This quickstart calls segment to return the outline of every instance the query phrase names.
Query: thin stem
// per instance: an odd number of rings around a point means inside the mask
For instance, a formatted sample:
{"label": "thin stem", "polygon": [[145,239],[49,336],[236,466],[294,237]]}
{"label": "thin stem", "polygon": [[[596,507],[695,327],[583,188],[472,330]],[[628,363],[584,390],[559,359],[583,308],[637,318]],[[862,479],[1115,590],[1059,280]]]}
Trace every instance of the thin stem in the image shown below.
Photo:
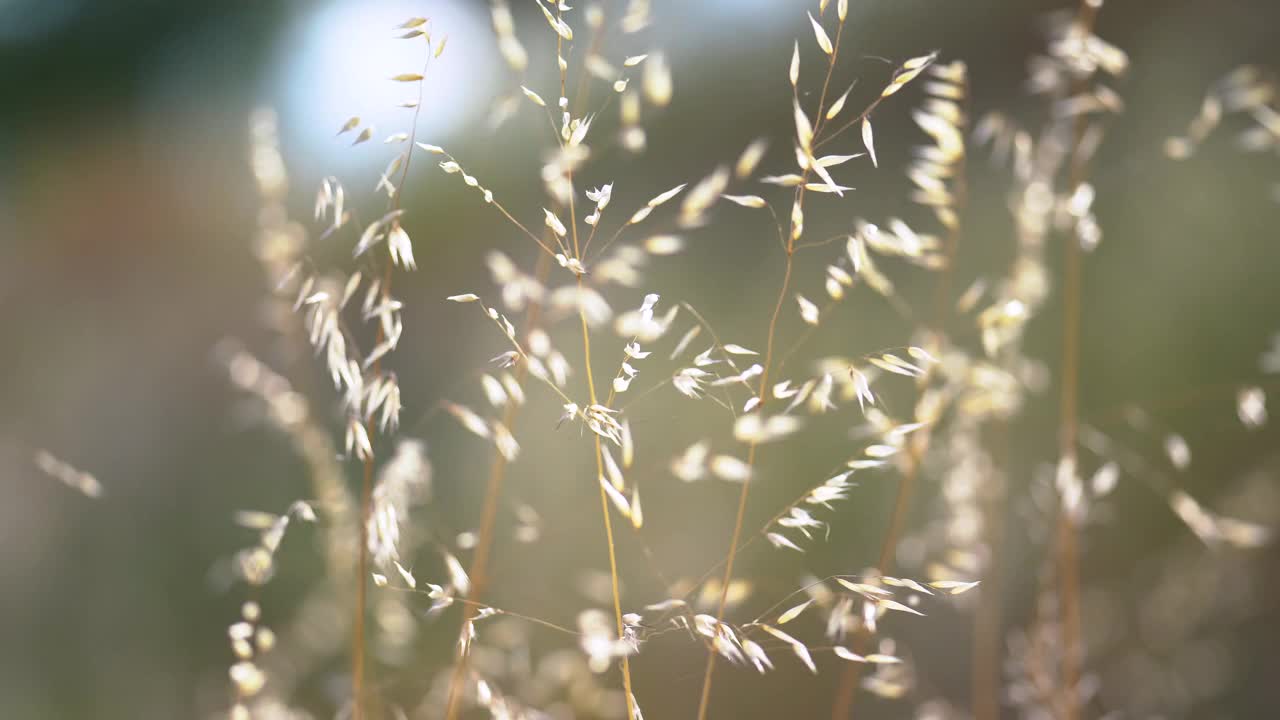
{"label": "thin stem", "polygon": [[[789,290],[793,267],[794,243],[793,238],[788,245],[784,277],[769,325],[765,354],[758,395],[762,405],[768,388],[768,377],[774,349],[778,321]],[[742,484],[728,556],[725,561],[725,569],[717,611],[717,623],[723,619],[732,574],[744,522],[751,480]],[[713,651],[708,653],[698,711],[698,720],[705,720],[709,705],[711,687],[717,654]],[[754,468],[757,445],[754,441],[749,444],[746,462],[749,468]]]}
{"label": "thin stem", "polygon": [[[610,564],[610,576],[616,628],[619,638],[623,636],[625,628],[622,617],[615,544],[607,494],[602,485],[599,489]],[[587,376],[590,402],[594,405],[598,403],[591,361],[590,344],[590,334],[584,310],[579,304],[579,316],[581,324],[584,350],[584,363]],[[636,717],[630,670],[629,657],[624,655],[621,660],[627,715],[628,720]],[[573,256],[578,259],[582,258],[578,232],[575,201],[576,189],[570,193],[569,206],[570,226],[572,230]],[[600,435],[594,434],[594,448],[597,467],[597,478],[603,477],[604,470]],[[566,87],[566,69],[561,65],[560,74],[561,97],[565,97]],[[557,62],[561,56],[564,39],[557,35]],[[583,279],[580,274],[577,279],[579,293],[583,288]],[[573,176],[571,170],[567,175],[569,186],[573,188]],[[559,18],[563,11],[558,11]]]}
{"label": "thin stem", "polygon": [[[1060,461],[1074,467],[1078,428],[1077,402],[1079,379],[1079,341],[1081,306],[1080,292],[1082,270],[1079,245],[1074,238],[1066,238],[1065,246],[1062,378],[1060,397]],[[1064,701],[1063,720],[1076,720],[1079,711],[1075,693],[1080,671],[1079,564],[1077,531],[1069,514],[1064,508],[1059,510],[1056,558],[1061,604],[1063,642],[1062,678]]]}
{"label": "thin stem", "polygon": [[[368,557],[368,527],[372,511],[373,469],[373,458],[370,454],[363,461],[363,475],[361,501],[356,609],[353,654],[353,720],[361,720],[365,717],[363,704],[365,687],[365,616],[367,612],[367,588],[369,576]],[[384,302],[389,297],[392,277],[392,264],[389,258],[384,266],[381,288]],[[379,323],[374,346],[381,344],[385,339],[383,324]],[[373,438],[375,424],[372,415],[366,422],[366,433]],[[375,360],[372,371],[375,377],[380,374],[381,360]]]}
{"label": "thin stem", "polygon": [[[488,567],[493,541],[495,523],[505,471],[509,463],[501,453],[495,452],[487,485],[476,551],[469,574],[472,579],[472,590],[464,608],[463,629],[481,606],[476,601],[487,587]],[[452,720],[457,716],[461,687],[464,683],[469,657],[464,655],[458,661],[451,679],[445,718]],[[494,205],[506,218],[537,243],[544,252],[540,257],[536,273],[541,280],[549,270],[548,258],[554,255],[554,251],[506,210],[503,206],[495,201]],[[515,403],[507,405],[502,421],[505,426],[512,427],[517,410]],[[534,303],[526,317],[526,326],[531,327],[536,325],[541,306]],[[527,372],[527,363],[522,363],[516,372],[517,383],[522,382]],[[571,203],[571,216],[575,247],[577,243],[577,228]],[[565,71],[561,70],[560,78],[561,96],[565,91]],[[590,373],[588,353],[588,377],[594,403],[594,383]],[[557,39],[557,56],[563,51],[562,40]],[[611,565],[613,562],[611,528],[608,528],[610,539]],[[579,96],[586,79],[585,74],[579,87]],[[548,110],[548,119],[552,121],[552,132],[557,132]],[[614,577],[616,606],[616,574],[615,570]],[[620,607],[616,607],[617,612],[620,621]],[[600,40],[597,36],[592,47]],[[606,525],[609,520],[606,509]],[[559,244],[559,237],[554,240]]]}
{"label": "thin stem", "polygon": [[[809,340],[818,329],[818,325],[808,325],[787,351],[783,353],[778,365],[778,370],[780,373],[790,358]],[[828,313],[832,311],[837,305],[838,301],[834,299],[829,299],[819,311],[819,317],[824,319],[828,318]]]}
{"label": "thin stem", "polygon": [[[929,441],[929,431],[927,427],[917,435],[907,455],[907,465],[896,493],[893,513],[882,543],[876,566],[878,575],[888,574],[892,569],[894,553],[911,504],[914,488],[921,464],[921,460]],[[863,671],[863,663],[849,663],[841,679],[832,711],[832,720],[844,720],[851,715],[857,687]],[[871,638],[864,628],[857,636],[855,652],[865,655]]]}
{"label": "thin stem", "polygon": [[[617,567],[616,552],[608,497],[602,485],[598,483],[610,565],[610,575],[616,630],[620,639],[624,634],[625,627],[623,623],[620,600],[619,577]],[[590,401],[593,405],[597,403],[597,395],[591,365],[590,334],[584,311],[580,306],[579,313],[583,337],[584,355],[584,364],[587,376]],[[628,720],[636,717],[630,671],[629,658],[623,655],[621,663]],[[604,471],[600,434],[594,434],[595,439],[594,446],[597,469],[597,478],[603,477]],[[580,275],[577,282],[580,290],[582,286],[582,279]]]}
{"label": "thin stem", "polygon": [[[469,599],[476,599],[482,596],[487,584],[489,559],[493,541],[494,528],[501,490],[508,464],[504,455],[496,450],[491,461],[475,555],[469,573],[472,583]],[[469,653],[460,656],[454,668],[450,683],[445,718],[452,720],[457,717],[463,686],[469,663]],[[478,607],[468,602],[463,609],[462,627],[465,632],[469,622],[474,618]],[[515,403],[509,403],[503,415],[503,425],[510,428],[516,413]],[[524,363],[517,371],[517,383],[523,379]]]}
{"label": "thin stem", "polygon": [[[767,534],[769,528],[785,516],[798,505],[814,490],[811,486],[786,505],[765,522],[749,537],[737,546],[736,552],[740,553],[759,539]],[[691,588],[681,599],[685,599],[726,564],[728,557],[727,555],[707,570],[692,584]]]}
{"label": "thin stem", "polygon": [[[1062,379],[1060,390],[1060,461],[1074,467],[1078,432],[1079,346],[1081,315],[1082,258],[1078,239],[1066,236],[1064,243]],[[1060,507],[1057,534],[1057,575],[1061,605],[1063,648],[1062,666],[1063,720],[1077,720],[1080,712],[1077,691],[1083,658],[1081,640],[1078,533],[1069,512]],[[1087,118],[1082,114],[1075,117],[1072,130],[1068,190],[1073,193],[1085,179],[1088,166],[1079,148],[1087,128]],[[1082,0],[1076,20],[1082,33],[1091,34],[1097,15],[1099,0]],[[1073,95],[1087,90],[1088,77],[1080,76],[1074,82]]]}
{"label": "thin stem", "polygon": [[839,136],[851,127],[860,122],[873,112],[884,99],[883,94],[872,101],[864,111],[824,137],[820,139],[815,138],[813,145],[815,151],[823,145]]}
{"label": "thin stem", "polygon": [[828,91],[838,55],[844,22],[842,20],[838,25],[832,53],[822,88],[814,127],[815,136],[819,133],[825,120],[824,113]]}
{"label": "thin stem", "polygon": [[[580,116],[583,108],[588,102],[590,87],[589,79],[591,75],[584,69],[580,74],[573,102],[574,116]],[[585,57],[591,57],[597,54],[604,35],[598,28],[593,28],[591,41]],[[577,256],[579,260],[585,261],[584,256],[594,238],[599,224],[599,220],[594,224],[585,243],[581,249],[581,253]],[[601,28],[605,20],[603,18],[604,8],[601,6]],[[574,220],[576,226],[576,218]]]}
{"label": "thin stem", "polygon": [[[353,651],[353,720],[362,720],[365,716],[363,703],[366,684],[365,669],[365,618],[367,611],[367,586],[369,577],[368,556],[368,527],[372,511],[373,469],[373,455],[367,455],[363,461],[363,472],[358,555],[359,553]],[[381,288],[384,302],[389,297],[392,277],[392,264],[389,258],[384,266]],[[366,420],[366,432],[371,439],[374,435],[375,422],[372,416]],[[379,323],[376,335],[375,347],[385,340],[383,324]],[[372,371],[375,377],[381,373],[381,359],[375,360]]]}
{"label": "thin stem", "polygon": [[372,482],[372,460],[364,460],[359,529],[358,564],[356,583],[357,588],[353,636],[352,662],[353,666],[353,720],[360,720],[364,717],[363,704],[365,682],[364,673],[364,624],[367,600],[368,554],[367,548],[368,538],[368,521],[371,510]]}
{"label": "thin stem", "polygon": [[[494,539],[497,513],[508,462],[505,455],[495,449],[491,462],[481,517],[475,554],[468,574],[471,579],[471,589],[464,606],[461,626],[463,633],[481,607],[478,602],[488,587],[488,570]],[[459,658],[451,678],[445,716],[447,720],[455,720],[460,707],[461,690],[465,682],[470,657],[468,653]],[[502,422],[505,427],[513,428],[519,405],[510,401],[504,411]],[[541,303],[532,303],[526,315],[526,326],[531,330],[537,325],[541,311]],[[550,270],[549,256],[540,253],[535,275],[542,281]],[[523,384],[527,373],[527,363],[520,363],[515,372],[516,384]]]}
{"label": "thin stem", "polygon": [[[789,291],[798,236],[793,213],[793,226],[787,236],[785,270],[778,296],[771,317],[768,329],[765,354],[758,392],[759,406],[763,406],[766,397],[776,338],[777,324]],[[718,624],[723,619],[746,512],[747,503],[752,482],[750,477],[742,486],[722,582],[716,617]],[[698,708],[697,720],[705,720],[708,711],[717,653],[713,650],[708,653]],[[838,56],[840,34],[844,23],[841,19],[837,31],[837,40],[830,57],[828,69],[819,101],[814,132],[814,148],[822,125],[823,112],[829,84]],[[797,207],[802,206],[805,195],[805,183],[813,169],[807,166],[795,195],[794,202]],[[748,446],[746,462],[749,469],[754,470],[758,442],[754,440]],[[877,100],[864,114],[874,108]]]}
{"label": "thin stem", "polygon": [[[480,602],[465,598],[455,598],[453,602],[459,604],[472,607],[478,611],[488,609],[495,615],[502,615],[518,619],[532,624],[536,624],[558,632],[576,637],[581,637],[583,633],[550,621],[534,616],[512,611],[508,609],[496,607]],[[417,588],[401,587],[385,587],[386,592],[396,592],[414,595],[431,596],[430,591]]]}
{"label": "thin stem", "polygon": [[[363,459],[363,471],[359,533],[357,586],[352,658],[353,696],[353,720],[363,720],[366,716],[364,703],[366,690],[365,655],[365,617],[367,613],[367,587],[369,578],[368,527],[372,511],[373,471],[373,457],[369,455]],[[404,186],[408,176],[421,109],[424,83],[420,78],[418,82],[418,95],[414,110],[407,153],[402,170],[401,181],[392,193],[389,203],[391,210],[399,209]],[[392,279],[392,263],[389,256],[383,268],[381,294],[384,302],[389,299]],[[422,75],[426,76],[433,54],[429,34],[426,40],[426,58],[423,64]],[[376,334],[375,348],[385,340],[384,324],[379,322]],[[366,420],[366,433],[371,439],[374,435],[375,422],[372,416]],[[372,372],[375,377],[381,375],[381,358],[374,360]]]}
{"label": "thin stem", "polygon": [[[619,582],[614,538],[608,496],[601,485],[599,489],[609,557],[611,587],[615,616],[616,631],[621,639],[625,630],[621,610]],[[581,324],[584,350],[584,364],[587,376],[590,402],[594,405],[598,403],[591,361],[590,335],[584,309],[579,304],[579,316]],[[623,655],[621,663],[628,720],[632,720],[636,716],[631,680],[629,658]],[[575,258],[581,259],[581,249],[579,244],[574,192],[570,194],[569,210]],[[594,435],[594,448],[597,467],[597,478],[602,477],[604,473],[601,440],[599,434]],[[565,97],[566,85],[566,71],[562,66],[560,72],[561,97]],[[563,39],[557,36],[557,61],[562,55]],[[583,279],[580,274],[577,279],[578,291],[582,291]],[[568,175],[569,186],[573,187],[573,179],[571,171]],[[563,12],[558,11],[558,18]]]}
{"label": "thin stem", "polygon": [[506,218],[529,237],[549,256],[554,256],[555,252],[534,233],[521,223],[498,202],[495,199],[492,203]]}

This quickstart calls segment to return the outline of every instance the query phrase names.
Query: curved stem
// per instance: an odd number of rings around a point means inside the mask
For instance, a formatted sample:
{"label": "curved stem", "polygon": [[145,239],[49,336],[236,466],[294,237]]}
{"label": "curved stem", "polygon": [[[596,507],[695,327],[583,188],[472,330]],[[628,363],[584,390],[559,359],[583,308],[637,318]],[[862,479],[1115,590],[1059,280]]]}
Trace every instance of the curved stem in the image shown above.
{"label": "curved stem", "polygon": [[[773,355],[778,321],[789,290],[793,267],[794,245],[794,239],[788,243],[784,276],[770,322],[758,395],[762,405],[767,392],[769,373]],[[722,621],[744,522],[749,491],[752,481],[749,477],[740,492],[735,522],[725,567],[717,610],[717,622]],[[713,651],[708,654],[699,704],[697,720],[704,720],[708,711],[712,681],[717,654]],[[753,442],[749,445],[746,462],[749,468],[754,468],[757,444]],[[803,188],[796,201],[801,202]]]}
{"label": "curved stem", "polygon": [[[625,629],[621,611],[619,577],[617,566],[616,551],[608,497],[603,486],[598,483],[599,487],[603,520],[605,529],[610,569],[611,588],[616,628],[619,638],[623,637]],[[584,311],[579,307],[579,316],[582,330],[584,353],[584,364],[587,376],[590,401],[594,406],[598,401],[591,364],[590,334]],[[636,717],[630,670],[629,657],[623,655],[621,663],[628,720]],[[601,439],[599,435],[595,433],[594,450],[597,468],[597,477],[603,477],[604,473]],[[582,286],[582,277],[578,277],[579,290]]]}
{"label": "curved stem", "polygon": [[[758,392],[759,406],[763,406],[767,394],[778,321],[789,290],[799,230],[794,224],[793,214],[793,225],[786,241],[786,261],[784,275],[779,294],[772,313],[767,334],[766,349]],[[725,567],[716,616],[717,622],[722,622],[744,522],[748,498],[752,481],[748,477],[740,492],[736,516]],[[820,143],[819,134],[823,128],[824,112],[830,82],[838,56],[839,44],[844,21],[840,20],[837,30],[836,42],[830,57],[827,70],[819,100],[814,128],[814,148]],[[709,708],[710,694],[717,655],[713,649],[708,655],[700,697],[697,720],[705,720]],[[806,168],[794,199],[797,209],[803,205],[806,190],[805,183],[813,169]],[[753,440],[748,447],[746,463],[749,468],[754,469],[757,447],[757,443]],[[859,117],[866,116],[879,102],[878,98]]]}
{"label": "curved stem", "polygon": [[[463,632],[482,606],[479,602],[488,586],[488,571],[494,541],[496,518],[508,463],[505,455],[495,449],[492,457],[483,506],[475,553],[468,574],[471,579],[471,589],[465,602],[461,627]],[[447,720],[455,720],[460,708],[461,693],[469,665],[469,654],[458,658],[450,683],[445,716]],[[532,303],[526,315],[526,324],[531,330],[537,326],[541,312],[541,304]],[[505,427],[513,428],[519,406],[511,401],[504,411],[502,422]],[[544,279],[550,269],[549,256],[540,253],[535,273],[539,280]],[[527,363],[521,363],[515,370],[516,384],[523,384],[527,374]]]}

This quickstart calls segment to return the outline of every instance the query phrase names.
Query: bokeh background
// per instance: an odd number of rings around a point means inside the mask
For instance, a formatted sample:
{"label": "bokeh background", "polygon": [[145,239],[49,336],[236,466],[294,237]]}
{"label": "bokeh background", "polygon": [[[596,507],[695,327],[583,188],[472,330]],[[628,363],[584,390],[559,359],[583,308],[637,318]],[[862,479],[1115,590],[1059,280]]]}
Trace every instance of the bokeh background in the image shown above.
{"label": "bokeh background", "polygon": [[[285,439],[249,422],[212,349],[228,336],[267,354],[261,310],[267,290],[251,249],[259,203],[249,165],[249,115],[256,106],[276,108],[295,217],[306,219],[320,178],[335,175],[365,204],[389,153],[377,141],[353,148],[333,132],[356,113],[388,134],[398,128],[391,106],[404,91],[383,78],[416,66],[415,50],[388,39],[394,23],[425,14],[450,43],[428,84],[421,139],[446,146],[523,217],[537,217],[543,127],[517,120],[493,134],[483,129],[491,98],[514,87],[495,49],[486,3],[465,1],[184,3],[4,0],[0,5],[0,697],[4,719],[206,717],[226,706],[227,627],[244,595],[217,582],[217,567],[253,537],[231,522],[236,509],[281,510],[309,489]],[[1280,4],[1263,0],[1152,1],[1108,4],[1098,32],[1130,53],[1133,67],[1118,87],[1125,100],[1094,165],[1103,243],[1086,261],[1081,406],[1088,419],[1137,402],[1188,438],[1196,458],[1183,484],[1207,505],[1265,523],[1280,520],[1280,446],[1272,429],[1247,433],[1234,418],[1235,389],[1260,378],[1259,359],[1280,327],[1278,158],[1240,152],[1222,131],[1187,163],[1163,156],[1164,138],[1182,131],[1210,85],[1241,63],[1280,68]],[[1245,553],[1211,550],[1194,539],[1157,496],[1127,485],[1084,545],[1085,578],[1102,600],[1098,627],[1117,634],[1113,658],[1140,651],[1177,668],[1152,670],[1150,684],[1108,688],[1114,708],[1143,693],[1149,712],[1195,717],[1266,717],[1279,701],[1280,555],[1274,547]],[[620,206],[628,207],[678,182],[697,179],[761,134],[779,139],[765,166],[780,169],[791,120],[785,71],[793,37],[809,40],[803,3],[774,0],[657,0],[647,42],[666,50],[676,81],[673,105],[647,120],[649,154],[605,158]],[[481,259],[494,246],[531,268],[533,251],[455,178],[419,166],[404,200],[421,270],[396,286],[405,304],[406,338],[394,360],[405,391],[406,431],[426,437],[435,467],[435,499],[421,520],[442,538],[472,527],[478,515],[486,450],[442,416],[420,418],[440,398],[477,401],[459,382],[502,347],[490,330],[440,297],[491,287]],[[1041,17],[1060,2],[869,0],[853,3],[845,73],[877,88],[897,61],[935,49],[969,63],[973,111],[1037,112],[1023,85],[1028,57],[1042,48]],[[549,528],[540,544],[499,547],[493,602],[568,623],[585,604],[579,571],[605,568],[587,456],[564,460],[544,432],[513,472],[512,490],[542,513]],[[691,254],[654,271],[645,288],[699,307],[727,337],[758,347],[780,269],[769,231],[731,212],[697,237]],[[678,485],[669,475],[649,481],[647,548],[670,576],[697,575],[723,554],[732,515],[735,488]],[[923,141],[908,115],[919,94],[908,89],[876,116],[880,171],[859,167],[833,233],[854,217],[929,219],[906,201],[909,148]],[[716,705],[726,717],[804,717],[828,708],[834,673],[812,681],[788,671],[765,681],[722,667]],[[968,616],[955,610],[916,624],[907,637],[926,677],[915,699],[943,695],[963,706],[968,690]],[[854,572],[873,563],[892,499],[892,481],[863,483],[826,547],[807,562],[813,573]],[[975,154],[962,254],[973,269],[1008,251],[1007,174]],[[678,643],[637,664],[637,686],[651,718],[689,717],[704,656]],[[1186,569],[1188,587],[1213,599],[1192,651],[1142,624],[1159,603],[1148,592],[1171,565]],[[881,304],[852,304],[821,351],[856,353],[905,342],[900,324]],[[269,621],[283,621],[320,569],[305,529],[263,599]],[[1039,564],[1036,527],[1010,529],[1008,627],[1026,621]],[[1014,430],[1013,474],[1028,477],[1054,451],[1052,392]],[[778,457],[770,466],[778,483],[754,499],[761,519],[831,465],[816,451]],[[99,478],[104,497],[90,500],[39,472],[30,459],[43,447]],[[792,558],[744,558],[763,595],[776,598],[799,584]],[[1056,372],[1058,312],[1053,304],[1031,329],[1030,351]],[[660,439],[688,409],[670,398],[636,415],[637,431]],[[418,664],[394,676],[434,674],[448,658],[452,628],[424,637]],[[535,57],[548,57],[546,28],[532,3],[516,3],[517,29]],[[660,599],[637,543],[623,544],[636,602]],[[304,687],[299,703],[323,714],[345,667],[337,660],[329,678]],[[304,356],[280,369],[329,404],[318,369]],[[884,717],[908,717],[912,704],[868,703]],[[1231,583],[1197,586],[1223,568],[1235,569]],[[906,290],[925,294],[929,280],[918,273]],[[1132,677],[1103,661],[1103,679]]]}

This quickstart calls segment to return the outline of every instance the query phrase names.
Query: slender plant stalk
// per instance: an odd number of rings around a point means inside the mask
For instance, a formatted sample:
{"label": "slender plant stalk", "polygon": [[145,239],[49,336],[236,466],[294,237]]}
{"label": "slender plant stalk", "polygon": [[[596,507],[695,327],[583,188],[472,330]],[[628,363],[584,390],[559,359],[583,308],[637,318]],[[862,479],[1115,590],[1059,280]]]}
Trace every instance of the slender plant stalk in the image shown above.
{"label": "slender plant stalk", "polygon": [[[883,575],[891,571],[896,545],[910,508],[921,460],[929,440],[928,432],[924,429],[912,444],[907,455],[907,464],[895,496],[894,509],[882,543],[876,566],[877,572]],[[849,663],[841,677],[832,711],[832,720],[843,720],[850,717],[856,695],[856,690],[863,673],[863,663]],[[871,637],[863,630],[857,635],[855,652],[866,654]]]}
{"label": "slender plant stalk", "polygon": [[[790,287],[797,236],[794,231],[788,233],[784,275],[768,328],[765,353],[758,392],[759,406],[763,407],[766,398],[779,318]],[[743,485],[739,495],[738,505],[717,606],[716,620],[722,622],[744,523],[751,482],[750,477]],[[819,100],[814,129],[814,148],[819,144],[819,134],[823,128],[824,114],[831,79],[837,61],[844,20],[838,24],[836,37]],[[711,649],[707,657],[697,716],[698,720],[705,720],[708,711],[717,653]],[[807,167],[793,202],[802,206],[806,189],[805,184],[812,170]],[[753,440],[748,447],[746,463],[754,471],[758,443]],[[858,117],[865,117],[879,102],[878,98]]]}
{"label": "slender plant stalk", "polygon": [[[507,464],[501,454],[496,454],[491,465],[476,553],[471,572],[473,583],[472,599],[477,598],[485,586],[499,496]],[[616,630],[620,638],[625,629],[622,617],[615,545],[607,495],[601,486],[602,512],[606,533]],[[456,665],[451,680],[446,710],[446,720],[456,719],[468,662],[464,656]],[[551,248],[500,205],[493,203],[506,218],[536,242],[545,253],[539,257],[538,274],[541,278],[549,268],[548,259],[555,254]],[[579,315],[582,327],[584,354],[590,401],[593,405],[598,403],[591,363],[590,336],[584,312],[580,307]],[[624,656],[621,663],[628,718],[636,717],[632,688],[629,659]],[[581,258],[575,204],[572,195],[569,202],[574,257]],[[598,476],[603,476],[603,458],[600,438],[597,434],[594,445]],[[465,606],[463,624],[481,607],[478,603],[470,602]],[[514,420],[515,407],[509,406],[504,414],[504,423],[509,427]],[[560,73],[560,91],[563,98],[568,82],[563,66]],[[528,318],[530,325],[536,322],[538,306],[532,306]],[[557,37],[557,56],[563,52],[563,38]],[[518,369],[519,379],[523,379],[526,370],[524,364]],[[600,39],[597,34],[591,48],[596,47]],[[583,93],[584,81],[580,82],[579,95]],[[578,287],[582,291],[583,283],[579,276]],[[571,172],[568,180],[572,184]]]}
{"label": "slender plant stalk", "polygon": [[[508,463],[502,453],[495,451],[491,461],[475,555],[468,574],[472,582],[468,600],[476,601],[482,596],[487,585],[489,560],[493,543],[494,526],[502,487]],[[469,664],[469,653],[458,658],[451,678],[445,716],[448,720],[456,718]],[[464,606],[461,624],[463,632],[478,610],[478,606],[468,601]],[[510,403],[505,410],[502,421],[505,427],[510,427],[516,416],[515,403]],[[524,369],[523,363],[517,371],[516,382],[523,381]]]}
{"label": "slender plant stalk", "polygon": [[[353,720],[362,720],[366,717],[365,698],[366,679],[365,672],[365,617],[367,613],[367,585],[369,576],[368,529],[372,511],[373,459],[370,454],[363,460],[363,469],[358,556],[358,567],[355,618],[353,633]],[[392,274],[392,265],[389,258],[384,267],[382,281],[382,293],[384,300],[389,296]],[[381,322],[377,331],[375,345],[382,343],[385,338]],[[366,433],[373,438],[374,421],[371,416],[366,422]],[[375,360],[373,372],[376,377],[381,371],[380,360]]]}
{"label": "slender plant stalk", "polygon": [[[620,593],[614,536],[609,508],[609,501],[602,483],[599,488],[610,566],[610,577],[616,629],[619,637],[623,636],[625,629],[621,612]],[[584,310],[580,308],[579,317],[581,322],[584,351],[584,364],[586,368],[590,401],[593,405],[598,402],[591,364],[590,336]],[[628,720],[636,717],[630,671],[629,658],[624,655],[621,660],[621,667],[623,678]],[[601,440],[599,435],[593,433],[595,437],[594,447],[597,470],[597,478],[602,478],[604,474]],[[579,275],[578,283],[580,291],[582,287],[582,279]]]}
{"label": "slender plant stalk", "polygon": [[[1062,689],[1064,704],[1063,720],[1076,720],[1079,714],[1076,692],[1080,669],[1079,566],[1077,529],[1065,508],[1061,508],[1057,525],[1056,542],[1056,558],[1062,628]],[[1079,340],[1081,308],[1081,261],[1079,243],[1069,236],[1064,243],[1064,304],[1059,446],[1061,460],[1074,467],[1078,428]],[[1077,175],[1073,165],[1072,177]]]}
{"label": "slender plant stalk", "polygon": [[[735,522],[724,572],[717,613],[717,621],[722,620],[744,522],[749,490],[752,481],[748,477],[740,492]],[[773,354],[777,323],[789,289],[793,266],[794,241],[789,241],[784,277],[771,319],[767,339],[766,351],[758,396],[762,405],[766,393],[769,370]],[[708,653],[698,711],[698,720],[704,720],[709,706],[710,692],[717,653],[713,651]],[[754,441],[749,444],[746,462],[749,468],[754,468],[757,446]]]}
{"label": "slender plant stalk", "polygon": [[352,667],[353,677],[353,720],[361,720],[365,717],[364,710],[365,666],[364,668],[365,632],[364,624],[366,612],[367,594],[366,579],[369,575],[367,546],[368,538],[368,522],[371,510],[372,482],[372,461],[367,459],[364,463],[363,486],[361,497],[360,528],[358,554],[358,569],[356,581],[357,590],[353,636]]}
{"label": "slender plant stalk", "polygon": [[[620,639],[625,630],[621,609],[619,577],[617,566],[616,550],[607,494],[602,484],[599,489],[610,567],[611,590],[614,609],[616,631]],[[590,335],[584,309],[579,304],[579,316],[581,324],[584,352],[584,364],[588,382],[589,398],[592,406],[598,403],[591,360]],[[628,720],[637,717],[631,679],[629,656],[624,655],[621,660],[625,699]],[[574,257],[582,260],[582,250],[580,244],[574,194],[569,195],[569,211]],[[597,468],[597,480],[604,475],[601,437],[594,433],[594,451]],[[566,70],[561,65],[560,76],[560,96],[565,97],[567,83]],[[557,35],[557,57],[563,52],[563,38]],[[583,287],[583,278],[579,274],[577,282],[579,293]],[[567,175],[571,187],[573,182],[571,170]],[[558,9],[558,17],[562,17],[563,11]],[[595,38],[592,43],[593,47],[599,38]]]}
{"label": "slender plant stalk", "polygon": [[[367,680],[365,668],[366,643],[365,638],[365,619],[367,612],[367,587],[369,579],[368,528],[372,510],[373,472],[373,459],[371,455],[364,458],[362,484],[356,590],[356,601],[352,656],[353,698],[353,720],[365,720],[367,716],[365,702]],[[398,184],[389,201],[392,211],[399,209],[403,190],[410,169],[423,96],[423,82],[420,78],[417,83],[418,95],[414,111],[407,151]],[[384,301],[389,298],[392,279],[392,263],[389,256],[383,267],[381,294]],[[427,51],[421,75],[426,75],[432,56],[432,43],[427,35],[426,45]],[[379,322],[376,334],[375,348],[385,340],[384,327]],[[366,422],[366,433],[370,438],[374,437],[374,421],[371,416]],[[374,360],[372,372],[375,377],[381,373],[381,358]]]}
{"label": "slender plant stalk", "polygon": [[[492,458],[486,488],[475,554],[468,572],[471,582],[471,590],[463,607],[462,632],[483,606],[479,604],[488,585],[490,560],[494,541],[496,519],[507,468],[509,464],[505,455],[495,449]],[[462,655],[457,661],[450,682],[445,716],[447,720],[454,720],[458,714],[462,692],[469,666],[470,655]],[[526,315],[526,326],[531,329],[537,326],[541,313],[541,303],[533,302]],[[550,268],[549,255],[540,252],[535,272],[539,280],[544,279]],[[513,427],[518,411],[517,403],[509,403],[504,411],[502,422],[505,427]],[[527,364],[521,363],[515,370],[516,384],[523,384],[527,374]]]}
{"label": "slender plant stalk", "polygon": [[[1079,344],[1082,308],[1081,303],[1082,259],[1079,243],[1074,237],[1065,237],[1064,242],[1062,377],[1060,388],[1060,458],[1074,467],[1078,434]],[[1058,522],[1056,559],[1062,623],[1062,668],[1063,720],[1077,720],[1080,712],[1077,694],[1082,656],[1080,616],[1079,557],[1077,529],[1067,511],[1060,509]],[[1085,180],[1087,164],[1079,149],[1087,126],[1086,115],[1075,116],[1072,132],[1068,188],[1071,193]],[[1082,0],[1076,21],[1083,33],[1092,33],[1100,0]],[[1086,91],[1087,78],[1076,80],[1073,95]]]}

